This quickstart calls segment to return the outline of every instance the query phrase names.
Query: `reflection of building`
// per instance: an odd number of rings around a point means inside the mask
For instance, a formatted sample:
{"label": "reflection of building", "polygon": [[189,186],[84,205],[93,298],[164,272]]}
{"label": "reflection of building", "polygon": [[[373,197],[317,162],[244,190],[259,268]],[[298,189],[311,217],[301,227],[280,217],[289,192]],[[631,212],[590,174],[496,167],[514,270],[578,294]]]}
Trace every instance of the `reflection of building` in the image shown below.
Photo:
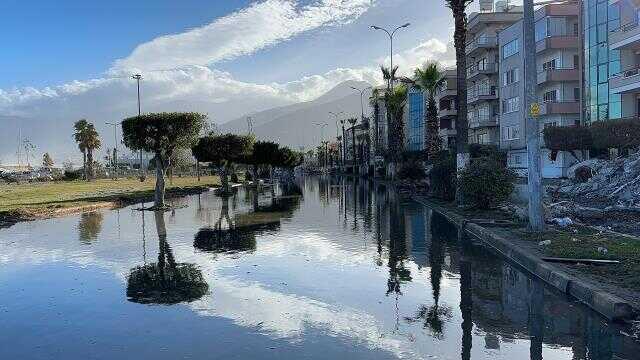
{"label": "reflection of building", "polygon": [[[567,126],[579,123],[580,117],[579,103],[580,93],[579,79],[578,18],[579,8],[577,4],[554,4],[541,7],[535,13],[535,28],[537,79],[537,95],[540,106],[540,115],[537,119],[541,132],[545,126]],[[500,147],[508,152],[508,166],[525,172],[527,167],[526,132],[525,120],[529,110],[524,108],[525,94],[523,36],[523,23],[521,20],[499,32],[498,45],[502,51],[499,69],[501,109],[500,116]],[[542,177],[562,177],[566,175],[566,171],[576,160],[567,152],[561,152],[554,161],[551,161],[548,150],[544,150],[542,158]]]}

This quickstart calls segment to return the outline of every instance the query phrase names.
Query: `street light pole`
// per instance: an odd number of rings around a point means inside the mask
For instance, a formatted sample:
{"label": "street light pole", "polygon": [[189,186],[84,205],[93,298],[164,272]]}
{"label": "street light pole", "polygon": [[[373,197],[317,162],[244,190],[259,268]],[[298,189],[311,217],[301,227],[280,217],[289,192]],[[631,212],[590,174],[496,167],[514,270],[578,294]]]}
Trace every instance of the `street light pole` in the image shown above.
{"label": "street light pole", "polygon": [[[410,22],[405,24],[397,27],[392,31],[391,32],[384,28],[373,25],[372,24],[371,29],[384,31],[389,37],[390,41],[390,70],[392,73],[393,69],[393,37],[395,34],[397,30],[410,26]],[[393,77],[392,75],[390,81],[391,87],[393,90]]]}
{"label": "street light pole", "polygon": [[534,7],[533,0],[524,0],[523,5],[524,47],[523,45],[524,57],[525,88],[526,132],[528,170],[528,205],[529,229],[534,232],[542,232],[544,228],[542,197],[542,186],[539,124],[537,120],[538,113],[537,94],[537,83],[536,60],[534,30]]}
{"label": "street light pole", "polygon": [[[141,114],[140,88],[140,82],[143,78],[141,74],[134,74],[131,78],[137,81],[137,98],[138,112],[138,116],[142,115]],[[143,151],[144,150],[140,149],[139,156],[139,175],[140,181],[144,181],[143,157]]]}
{"label": "street light pole", "polygon": [[361,112],[361,122],[365,121],[364,120],[364,109],[363,96],[365,91],[373,88],[370,86],[363,88],[365,89],[360,89],[352,86],[350,88],[359,92],[360,94]]}
{"label": "street light pole", "polygon": [[118,123],[114,123],[106,122],[107,125],[109,125],[113,126],[114,130],[114,152],[113,156],[114,166],[113,172],[114,174],[114,178],[117,179],[118,172],[117,171],[118,164],[117,161],[118,148],[117,141],[117,129]]}

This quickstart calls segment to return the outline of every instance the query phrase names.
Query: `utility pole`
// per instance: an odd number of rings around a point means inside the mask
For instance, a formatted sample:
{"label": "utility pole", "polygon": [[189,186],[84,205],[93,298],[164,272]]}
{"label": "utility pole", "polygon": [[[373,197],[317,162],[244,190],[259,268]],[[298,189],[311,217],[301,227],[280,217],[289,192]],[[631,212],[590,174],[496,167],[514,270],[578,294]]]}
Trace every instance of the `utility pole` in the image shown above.
{"label": "utility pole", "polygon": [[117,135],[117,129],[118,123],[114,123],[106,122],[107,125],[109,125],[113,126],[114,130],[114,151],[113,155],[114,167],[113,171],[114,175],[114,179],[117,179],[118,172],[117,171],[118,164],[117,159],[118,148]]}
{"label": "utility pole", "polygon": [[[138,116],[142,115],[141,114],[140,88],[140,82],[143,78],[141,74],[134,74],[131,78],[137,81],[137,96],[138,112]],[[144,181],[143,157],[143,151],[144,150],[140,149],[139,157],[139,177],[141,182]]]}
{"label": "utility pole", "polygon": [[539,113],[539,106],[537,102],[537,83],[536,60],[534,30],[534,7],[533,0],[523,0],[523,30],[524,41],[523,48],[524,54],[525,92],[525,114],[528,169],[528,206],[529,230],[535,232],[543,232],[544,226],[542,196],[541,157],[540,152],[540,134],[539,125],[537,117]]}

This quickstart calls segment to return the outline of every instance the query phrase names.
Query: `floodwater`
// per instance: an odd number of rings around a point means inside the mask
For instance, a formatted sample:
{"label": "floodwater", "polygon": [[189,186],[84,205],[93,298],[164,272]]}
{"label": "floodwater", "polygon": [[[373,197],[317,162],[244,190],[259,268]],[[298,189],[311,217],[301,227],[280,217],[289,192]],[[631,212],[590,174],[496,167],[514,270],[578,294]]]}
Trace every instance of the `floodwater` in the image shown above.
{"label": "floodwater", "polygon": [[520,270],[480,247],[459,247],[455,229],[420,205],[397,197],[395,193],[363,180],[306,178],[298,184],[256,194],[241,189],[226,201],[211,192],[174,200],[175,211],[154,213],[135,210],[142,205],[25,223],[0,230],[0,359],[498,359],[639,359],[640,345],[625,335],[625,328],[612,324],[570,298],[549,289]]}

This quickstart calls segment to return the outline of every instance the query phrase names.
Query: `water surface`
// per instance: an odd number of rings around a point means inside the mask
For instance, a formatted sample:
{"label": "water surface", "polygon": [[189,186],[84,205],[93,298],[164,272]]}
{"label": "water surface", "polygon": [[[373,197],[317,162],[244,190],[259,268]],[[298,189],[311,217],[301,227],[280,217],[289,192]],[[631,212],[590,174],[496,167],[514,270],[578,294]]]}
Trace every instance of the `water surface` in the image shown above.
{"label": "water surface", "polygon": [[162,213],[136,211],[141,204],[118,210],[92,212],[61,218],[24,223],[0,231],[0,351],[5,359],[286,359],[636,359],[640,346],[624,334],[625,329],[610,323],[568,297],[546,288],[542,283],[482,248],[459,248],[455,229],[420,205],[397,197],[395,193],[361,180],[308,178],[297,184],[258,194],[240,189],[234,196],[223,200],[212,192],[173,200],[178,209]]}

